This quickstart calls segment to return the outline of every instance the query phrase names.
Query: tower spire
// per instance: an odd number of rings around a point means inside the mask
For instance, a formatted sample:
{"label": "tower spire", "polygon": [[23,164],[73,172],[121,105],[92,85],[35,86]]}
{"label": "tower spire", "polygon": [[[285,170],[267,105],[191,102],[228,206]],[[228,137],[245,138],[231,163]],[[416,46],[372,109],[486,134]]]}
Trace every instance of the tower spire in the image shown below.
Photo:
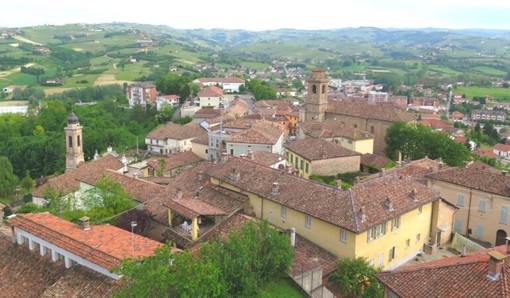
{"label": "tower spire", "polygon": [[78,167],[79,163],[84,162],[83,146],[82,141],[82,128],[80,125],[78,117],[72,112],[68,119],[67,124],[65,128],[66,146],[66,171],[70,171],[74,170]]}

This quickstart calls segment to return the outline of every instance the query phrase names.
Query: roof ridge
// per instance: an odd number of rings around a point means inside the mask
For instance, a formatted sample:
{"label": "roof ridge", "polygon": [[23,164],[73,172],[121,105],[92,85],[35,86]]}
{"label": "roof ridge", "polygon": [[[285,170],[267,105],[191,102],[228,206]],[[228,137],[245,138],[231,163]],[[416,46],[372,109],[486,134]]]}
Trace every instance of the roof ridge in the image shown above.
{"label": "roof ridge", "polygon": [[348,196],[350,200],[350,203],[352,207],[353,214],[356,231],[358,234],[360,231],[360,230],[358,222],[358,218],[356,212],[355,204],[353,194],[351,189],[349,189],[348,192]]}

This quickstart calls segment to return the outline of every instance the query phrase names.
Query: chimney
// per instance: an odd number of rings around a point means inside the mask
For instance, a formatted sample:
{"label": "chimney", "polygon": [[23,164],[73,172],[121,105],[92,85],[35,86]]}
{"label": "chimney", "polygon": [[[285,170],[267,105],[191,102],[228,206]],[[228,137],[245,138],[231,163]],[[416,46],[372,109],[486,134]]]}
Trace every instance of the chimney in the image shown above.
{"label": "chimney", "polygon": [[290,231],[290,242],[292,247],[295,247],[296,231],[296,229],[295,228],[291,228]]}
{"label": "chimney", "polygon": [[134,178],[137,179],[139,178],[139,174],[137,173],[133,173]]}
{"label": "chimney", "polygon": [[508,175],[508,171],[504,170],[503,169],[502,174],[503,176],[507,176]]}
{"label": "chimney", "polygon": [[386,172],[386,169],[384,168],[382,168],[380,173],[379,174],[380,178],[381,177],[385,176]]}
{"label": "chimney", "polygon": [[386,209],[391,212],[392,211],[394,211],[392,203],[389,197],[390,196],[388,196],[385,201],[384,204]]}
{"label": "chimney", "polygon": [[81,230],[90,230],[91,228],[89,222],[89,217],[84,216],[84,217],[79,218],[81,228],[83,229]]}
{"label": "chimney", "polygon": [[366,211],[364,206],[363,205],[360,209],[359,214],[360,212],[360,216],[361,222],[365,222],[366,220]]}
{"label": "chimney", "polygon": [[228,160],[228,153],[224,152],[222,154],[221,162],[224,163]]}
{"label": "chimney", "polygon": [[254,155],[252,151],[250,150],[248,150],[248,155],[247,155],[249,160],[254,160]]}
{"label": "chimney", "polygon": [[271,190],[271,194],[274,195],[278,195],[280,190],[279,187],[279,183],[277,182],[273,182]]}
{"label": "chimney", "polygon": [[341,180],[340,178],[336,180],[336,184],[338,189],[342,189],[342,178]]}
{"label": "chimney", "polygon": [[176,191],[175,195],[176,199],[177,200],[181,200],[183,196],[183,191],[179,188],[177,188]]}
{"label": "chimney", "polygon": [[233,168],[229,175],[230,180],[234,181],[235,182],[239,181],[240,177],[240,173],[237,169]]}
{"label": "chimney", "polygon": [[490,280],[495,281],[499,280],[501,275],[502,270],[504,265],[504,259],[507,258],[507,255],[502,254],[496,251],[492,251],[488,253],[489,257],[490,257],[488,267],[488,272],[487,276]]}
{"label": "chimney", "polygon": [[465,257],[467,252],[467,246],[466,244],[462,244],[461,247],[461,257]]}
{"label": "chimney", "polygon": [[415,188],[413,188],[411,192],[411,195],[410,196],[413,201],[413,202],[417,202],[418,201],[417,196],[417,189]]}

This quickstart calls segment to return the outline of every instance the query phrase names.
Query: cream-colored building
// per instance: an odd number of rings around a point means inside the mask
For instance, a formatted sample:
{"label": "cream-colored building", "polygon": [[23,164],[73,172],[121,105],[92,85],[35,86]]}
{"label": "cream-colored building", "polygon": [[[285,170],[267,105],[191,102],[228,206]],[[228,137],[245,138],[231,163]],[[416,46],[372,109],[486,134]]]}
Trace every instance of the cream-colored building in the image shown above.
{"label": "cream-colored building", "polygon": [[224,94],[222,89],[218,87],[214,86],[210,86],[201,90],[198,94],[200,107],[209,107],[218,108],[221,102],[223,104],[223,100]]}
{"label": "cream-colored building", "polygon": [[207,134],[206,130],[201,127],[197,124],[191,122],[184,125],[169,123],[158,127],[148,134],[145,140],[146,145],[151,152],[158,154],[168,154],[178,152],[189,151],[192,147],[191,141],[196,138]]}
{"label": "cream-colored building", "polygon": [[510,206],[510,177],[502,174],[497,174],[487,171],[463,168],[451,168],[428,174],[429,182],[429,186],[439,191],[442,198],[459,208],[455,215],[454,230],[459,233],[480,241],[490,243],[492,246],[505,244],[505,240],[510,232],[510,220],[509,216]]}
{"label": "cream-colored building", "polygon": [[414,257],[422,251],[430,236],[437,234],[437,215],[439,204],[439,197],[436,192],[424,185],[411,179],[388,176],[381,177],[368,182],[356,185],[349,190],[345,191],[262,166],[245,159],[229,157],[226,161],[217,163],[208,172],[212,183],[221,187],[247,196],[249,200],[250,212],[284,230],[295,228],[297,233],[338,257],[366,257],[372,265],[383,268],[394,268]]}
{"label": "cream-colored building", "polygon": [[288,142],[285,146],[288,164],[293,166],[299,171],[298,175],[307,179],[311,174],[322,176],[335,176],[340,173],[355,172],[360,171],[360,153],[350,150],[332,142],[327,141],[323,139],[305,139]]}
{"label": "cream-colored building", "polygon": [[341,122],[332,119],[321,121],[308,121],[297,123],[296,135],[297,139],[314,138],[319,138],[334,142],[346,148],[363,154],[368,153],[373,153],[374,141],[374,136],[366,131],[363,131],[359,129],[347,126]]}

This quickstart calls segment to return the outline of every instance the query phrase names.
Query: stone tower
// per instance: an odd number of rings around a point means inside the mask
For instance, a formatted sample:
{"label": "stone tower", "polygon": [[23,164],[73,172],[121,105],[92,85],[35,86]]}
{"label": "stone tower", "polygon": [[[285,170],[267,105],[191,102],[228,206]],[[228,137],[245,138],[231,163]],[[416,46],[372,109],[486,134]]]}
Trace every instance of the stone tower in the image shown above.
{"label": "stone tower", "polygon": [[329,79],[326,77],[325,70],[321,69],[317,69],[312,71],[311,77],[307,81],[307,94],[305,98],[305,111],[306,109],[305,118],[306,121],[314,120],[323,121],[325,118],[325,114],[327,107],[328,103],[327,94]]}
{"label": "stone tower", "polygon": [[71,113],[70,117],[68,118],[67,125],[65,128],[66,146],[66,171],[70,171],[75,170],[78,166],[80,162],[84,162],[84,157],[82,139],[82,128],[80,125],[79,120],[75,114]]}

